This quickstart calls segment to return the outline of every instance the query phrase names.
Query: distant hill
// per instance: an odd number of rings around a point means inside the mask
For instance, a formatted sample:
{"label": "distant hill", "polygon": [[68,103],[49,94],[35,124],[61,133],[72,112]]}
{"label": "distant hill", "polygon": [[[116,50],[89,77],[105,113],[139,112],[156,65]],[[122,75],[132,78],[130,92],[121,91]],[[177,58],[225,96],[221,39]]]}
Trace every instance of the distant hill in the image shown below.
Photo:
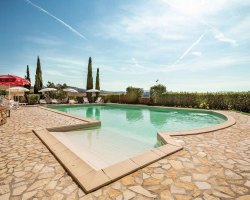
{"label": "distant hill", "polygon": [[[122,91],[111,91],[101,90],[100,93],[103,94],[122,94],[126,92]],[[71,88],[76,90],[80,93],[85,93],[86,91],[86,89],[81,88],[72,86],[68,86],[68,88]]]}

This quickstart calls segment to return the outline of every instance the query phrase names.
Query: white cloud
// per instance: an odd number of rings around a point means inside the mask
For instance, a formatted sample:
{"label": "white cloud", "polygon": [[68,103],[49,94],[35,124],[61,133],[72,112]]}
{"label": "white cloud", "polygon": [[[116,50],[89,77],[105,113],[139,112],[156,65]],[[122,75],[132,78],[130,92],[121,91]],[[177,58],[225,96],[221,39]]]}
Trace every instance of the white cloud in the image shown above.
{"label": "white cloud", "polygon": [[188,16],[198,22],[208,27],[213,32],[214,36],[215,39],[221,42],[229,43],[233,46],[237,46],[238,44],[236,40],[225,36],[225,34],[220,30],[216,27],[209,23],[205,20],[207,15],[212,15],[217,12],[222,10],[230,6],[237,6],[236,1],[227,2],[229,1],[227,0],[217,0],[216,3],[212,1],[208,0],[202,0],[198,1],[194,0],[184,0],[186,1],[178,0],[161,0],[165,3],[177,11]]}
{"label": "white cloud", "polygon": [[162,0],[162,2],[167,4],[174,8],[179,12],[195,17],[203,17],[204,15],[208,15],[212,14],[221,10],[228,4],[228,0],[216,0],[216,2],[214,2],[210,0],[198,0],[200,1],[194,0],[184,0],[186,1],[180,0]]}
{"label": "white cloud", "polygon": [[64,44],[64,42],[56,38],[52,37],[44,37],[40,36],[42,37],[32,36],[28,36],[24,38],[26,40],[30,42],[34,43],[38,45],[47,46],[58,46]]}
{"label": "white cloud", "polygon": [[191,53],[191,54],[198,57],[202,56],[202,52],[194,51],[192,52]]}
{"label": "white cloud", "polygon": [[219,41],[231,44],[233,46],[238,46],[238,44],[236,40],[226,37],[222,32],[216,29],[213,29],[213,31],[215,39],[217,39]]}

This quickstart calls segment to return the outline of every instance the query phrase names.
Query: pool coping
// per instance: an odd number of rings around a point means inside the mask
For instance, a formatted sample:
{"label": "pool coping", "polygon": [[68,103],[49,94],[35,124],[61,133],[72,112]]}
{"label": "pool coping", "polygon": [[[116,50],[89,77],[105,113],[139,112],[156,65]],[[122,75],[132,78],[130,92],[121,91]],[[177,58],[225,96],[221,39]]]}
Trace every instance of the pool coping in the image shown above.
{"label": "pool coping", "polygon": [[[227,121],[221,124],[214,126],[186,131],[164,132],[157,132],[157,138],[163,145],[157,148],[155,148],[143,153],[99,170],[96,170],[83,160],[81,159],[50,133],[49,131],[59,132],[57,131],[68,131],[83,128],[100,126],[101,122],[96,120],[80,117],[63,112],[47,108],[43,106],[39,106],[40,108],[80,120],[82,123],[74,125],[55,127],[44,129],[45,128],[34,129],[33,131],[57,159],[73,178],[81,187],[85,193],[88,193],[96,190],[104,186],[138,170],[180,150],[184,148],[179,143],[172,139],[172,136],[178,136],[193,135],[205,133],[226,128],[236,123],[235,119],[224,112],[220,111],[211,111],[216,112],[226,117]],[[162,107],[156,106],[159,108],[165,108],[167,107]],[[128,107],[130,105],[124,104]],[[108,103],[103,105],[109,105]]]}

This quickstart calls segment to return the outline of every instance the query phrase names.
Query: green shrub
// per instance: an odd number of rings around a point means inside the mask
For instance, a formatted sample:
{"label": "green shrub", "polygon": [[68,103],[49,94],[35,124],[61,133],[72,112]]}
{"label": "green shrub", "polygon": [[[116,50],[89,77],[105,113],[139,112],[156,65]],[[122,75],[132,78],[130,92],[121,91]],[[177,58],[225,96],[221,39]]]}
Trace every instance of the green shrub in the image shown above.
{"label": "green shrub", "polygon": [[142,97],[143,93],[143,89],[141,88],[130,87],[132,86],[128,87],[127,86],[126,93],[126,103],[138,103],[139,101],[139,97]]}
{"label": "green shrub", "polygon": [[126,103],[126,95],[124,94],[119,94],[121,95],[117,94],[101,94],[103,95],[99,95],[102,97],[104,101],[104,103]]}
{"label": "green shrub", "polygon": [[38,94],[29,94],[28,96],[27,94],[28,102],[31,106],[32,105],[37,104],[40,99],[40,95]]}
{"label": "green shrub", "polygon": [[231,110],[236,110],[244,112],[250,112],[250,92],[228,92],[206,93],[202,93],[182,92],[166,92],[159,96],[157,100],[154,104],[167,106],[186,107],[200,108],[209,109]]}
{"label": "green shrub", "polygon": [[166,86],[159,84],[157,85],[155,85],[150,88],[150,99],[153,104],[160,104],[162,94],[166,92]]}
{"label": "green shrub", "polygon": [[9,93],[5,90],[0,90],[0,95],[7,95]]}

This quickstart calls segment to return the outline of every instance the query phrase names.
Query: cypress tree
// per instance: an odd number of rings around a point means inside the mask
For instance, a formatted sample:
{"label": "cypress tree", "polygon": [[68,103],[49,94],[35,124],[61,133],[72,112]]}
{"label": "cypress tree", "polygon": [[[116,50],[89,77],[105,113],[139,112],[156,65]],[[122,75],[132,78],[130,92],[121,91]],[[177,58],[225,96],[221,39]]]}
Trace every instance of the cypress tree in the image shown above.
{"label": "cypress tree", "polygon": [[38,91],[42,89],[43,85],[42,77],[42,73],[40,61],[39,57],[38,55],[37,61],[37,65],[35,78],[34,93],[37,94],[38,94]]}
{"label": "cypress tree", "polygon": [[[29,66],[28,64],[27,66],[25,78],[27,80],[31,83],[30,75]],[[28,89],[30,89],[31,85],[31,84],[27,86],[24,86]]]}
{"label": "cypress tree", "polygon": [[[99,75],[99,68],[97,68],[96,79],[96,83],[95,88],[96,90],[100,90],[100,86]],[[99,93],[96,93],[97,98],[99,95]]]}
{"label": "cypress tree", "polygon": [[[89,58],[88,64],[88,68],[87,81],[86,90],[93,89],[93,84],[92,69],[92,60],[90,56]],[[92,97],[91,96],[91,93],[87,93],[88,98]]]}
{"label": "cypress tree", "polygon": [[99,75],[99,68],[97,68],[96,79],[96,84],[95,88],[96,90],[100,90],[100,86]]}

